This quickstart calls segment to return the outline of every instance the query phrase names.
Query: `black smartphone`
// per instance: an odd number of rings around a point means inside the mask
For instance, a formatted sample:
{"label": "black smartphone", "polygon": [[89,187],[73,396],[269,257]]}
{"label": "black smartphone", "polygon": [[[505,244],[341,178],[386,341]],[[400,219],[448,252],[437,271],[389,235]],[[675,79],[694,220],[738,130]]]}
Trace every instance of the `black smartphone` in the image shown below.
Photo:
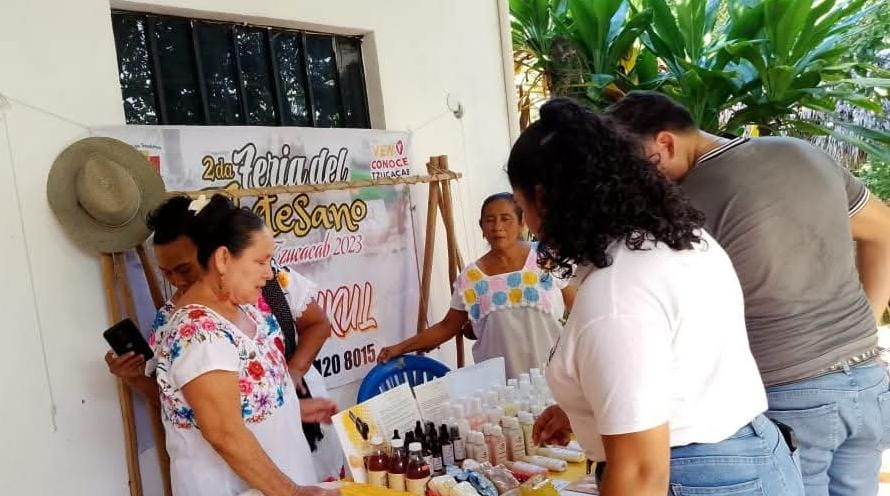
{"label": "black smartphone", "polygon": [[143,355],[146,361],[153,357],[153,353],[149,345],[138,328],[132,320],[128,318],[115,324],[103,332],[103,336],[116,355],[121,356],[129,352],[133,352]]}

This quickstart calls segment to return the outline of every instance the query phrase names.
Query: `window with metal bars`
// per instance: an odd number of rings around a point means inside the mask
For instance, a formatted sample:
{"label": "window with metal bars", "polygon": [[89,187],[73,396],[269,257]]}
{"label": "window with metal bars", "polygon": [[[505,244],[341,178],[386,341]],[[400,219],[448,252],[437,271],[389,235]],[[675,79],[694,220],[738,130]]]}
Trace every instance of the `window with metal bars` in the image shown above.
{"label": "window with metal bars", "polygon": [[113,11],[112,16],[124,108],[127,124],[301,126],[363,128],[370,127],[361,48],[361,38],[124,11]]}

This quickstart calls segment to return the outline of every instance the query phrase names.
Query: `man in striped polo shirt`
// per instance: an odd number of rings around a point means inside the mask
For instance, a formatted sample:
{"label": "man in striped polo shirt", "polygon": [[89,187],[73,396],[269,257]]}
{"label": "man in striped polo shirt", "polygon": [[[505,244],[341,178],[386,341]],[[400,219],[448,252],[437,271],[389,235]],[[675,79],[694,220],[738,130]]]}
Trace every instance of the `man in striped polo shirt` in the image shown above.
{"label": "man in striped polo shirt", "polygon": [[877,495],[881,452],[890,445],[890,397],[887,372],[878,355],[876,324],[890,300],[890,209],[870,195],[866,187],[832,159],[806,141],[785,137],[723,138],[698,130],[689,112],[668,97],[655,92],[633,92],[604,112],[615,124],[639,140],[644,153],[667,177],[677,181],[706,217],[706,227],[730,256],[743,288],[750,345],[769,395],[769,417],[793,427],[799,443],[802,469],[808,495]]}

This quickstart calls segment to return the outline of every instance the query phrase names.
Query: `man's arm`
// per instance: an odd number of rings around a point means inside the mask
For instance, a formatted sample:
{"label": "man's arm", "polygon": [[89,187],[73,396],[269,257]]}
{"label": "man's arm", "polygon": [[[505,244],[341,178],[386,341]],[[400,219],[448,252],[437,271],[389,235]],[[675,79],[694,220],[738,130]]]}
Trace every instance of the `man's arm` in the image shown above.
{"label": "man's arm", "polygon": [[145,371],[146,363],[142,355],[131,352],[118,356],[110,351],[105,356],[105,360],[111,373],[124,381],[128,387],[137,392],[150,404],[156,407],[160,406],[160,401],[159,397],[160,393],[159,388],[155,380],[145,375]]}
{"label": "man's arm", "polygon": [[876,322],[880,325],[881,318],[890,301],[890,209],[873,195],[863,208],[851,217],[852,236],[856,242],[856,248],[857,266],[863,288],[869,300]]}
{"label": "man's arm", "polygon": [[331,334],[331,325],[324,311],[313,299],[308,305],[296,323],[298,334],[297,346],[289,363],[289,368],[296,369],[300,376],[304,375],[312,365],[322,347]]}

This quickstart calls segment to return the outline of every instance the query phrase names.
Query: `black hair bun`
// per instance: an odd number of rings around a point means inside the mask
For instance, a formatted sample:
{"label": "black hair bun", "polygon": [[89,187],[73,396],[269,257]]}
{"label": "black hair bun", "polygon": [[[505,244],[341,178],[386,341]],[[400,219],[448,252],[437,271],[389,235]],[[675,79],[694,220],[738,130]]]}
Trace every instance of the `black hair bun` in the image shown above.
{"label": "black hair bun", "polygon": [[213,252],[218,248],[224,246],[228,248],[231,253],[238,255],[250,244],[252,234],[263,229],[265,225],[262,219],[246,208],[236,206],[227,196],[216,194],[200,209],[191,225],[190,236],[197,247],[198,262],[205,268]]}
{"label": "black hair bun", "polygon": [[226,196],[219,194],[215,194],[210,199],[195,215],[195,220],[191,223],[190,236],[198,247],[200,251],[210,245],[218,246],[222,242],[218,238],[225,233],[225,227],[231,216],[237,209],[233,202]]}
{"label": "black hair bun", "polygon": [[573,100],[568,98],[555,98],[544,104],[540,109],[539,113],[541,123],[548,128],[555,130],[573,129],[588,126],[592,117],[598,119],[596,115],[588,109],[582,106]]}

